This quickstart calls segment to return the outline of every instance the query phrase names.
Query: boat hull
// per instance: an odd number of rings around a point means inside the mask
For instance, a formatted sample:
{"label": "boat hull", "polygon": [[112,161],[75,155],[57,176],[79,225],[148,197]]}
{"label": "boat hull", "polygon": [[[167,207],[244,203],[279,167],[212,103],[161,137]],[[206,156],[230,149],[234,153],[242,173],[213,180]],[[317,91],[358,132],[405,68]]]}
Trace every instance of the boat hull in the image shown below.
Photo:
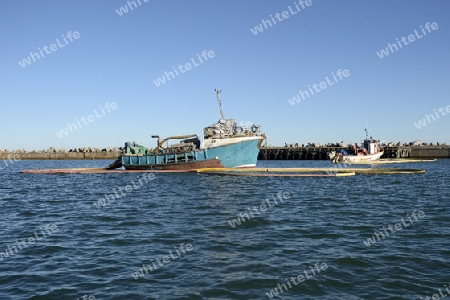
{"label": "boat hull", "polygon": [[372,154],[364,155],[353,155],[341,156],[337,159],[332,159],[332,162],[341,163],[353,163],[371,161],[379,160],[383,154],[385,152],[383,151]]}
{"label": "boat hull", "polygon": [[[154,165],[140,164],[128,164],[124,165],[126,170],[190,170],[204,168],[223,168],[223,166],[220,161],[221,160],[215,159],[209,159],[207,160],[203,160],[191,162],[184,162],[173,164],[175,163],[161,164]],[[124,161],[122,158],[122,162]]]}
{"label": "boat hull", "polygon": [[187,170],[203,168],[225,168],[248,167],[255,167],[260,147],[264,138],[259,136],[249,137],[222,139],[218,139],[217,146],[212,146],[206,149],[201,149],[194,151],[179,153],[162,154],[140,155],[122,155],[120,158],[123,167],[128,170]]}

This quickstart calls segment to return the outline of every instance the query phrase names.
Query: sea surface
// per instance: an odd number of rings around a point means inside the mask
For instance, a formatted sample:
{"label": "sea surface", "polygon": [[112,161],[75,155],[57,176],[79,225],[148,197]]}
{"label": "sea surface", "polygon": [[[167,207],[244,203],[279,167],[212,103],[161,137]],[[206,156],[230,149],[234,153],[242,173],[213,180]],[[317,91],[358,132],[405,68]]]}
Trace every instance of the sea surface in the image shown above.
{"label": "sea surface", "polygon": [[[432,296],[449,299],[450,269],[450,160],[394,165],[388,167],[426,169],[425,174],[373,175],[358,175],[351,177],[243,177],[185,173],[159,173],[143,178],[143,174],[23,174],[18,171],[25,169],[104,167],[113,161],[98,160],[86,161],[0,161],[0,299],[279,299],[424,299]],[[268,161],[267,167],[331,167],[329,161]],[[267,162],[259,161],[257,166],[265,166]],[[106,195],[110,200],[101,204]]]}

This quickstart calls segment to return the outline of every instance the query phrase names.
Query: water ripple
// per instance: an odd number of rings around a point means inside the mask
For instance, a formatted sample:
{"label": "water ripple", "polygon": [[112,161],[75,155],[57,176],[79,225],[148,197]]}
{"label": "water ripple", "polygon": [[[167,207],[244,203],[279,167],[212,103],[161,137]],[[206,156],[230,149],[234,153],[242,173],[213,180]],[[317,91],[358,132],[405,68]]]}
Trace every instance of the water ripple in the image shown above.
{"label": "water ripple", "polygon": [[[117,198],[111,203],[96,209],[93,203],[117,192],[138,179],[136,174],[48,175],[20,174],[18,169],[80,167],[103,167],[105,161],[22,161],[0,173],[0,211],[2,223],[0,234],[0,299],[75,299],[85,295],[95,295],[96,299],[265,299],[272,289],[285,286],[279,297],[285,299],[416,299],[435,293],[449,283],[450,256],[449,225],[450,201],[449,174],[450,160],[441,160],[435,163],[408,164],[400,167],[425,168],[427,173],[415,175],[363,176],[336,178],[278,178],[211,176],[204,174],[157,174],[155,179]],[[328,161],[269,161],[269,167],[328,167]],[[29,239],[51,224],[57,224],[58,230],[21,250],[17,245],[18,240]],[[414,211],[423,211],[425,216],[394,232],[383,230],[407,218]],[[312,276],[311,268],[324,263],[328,267]],[[306,273],[311,277],[296,284],[291,280]],[[290,196],[280,202],[279,195],[288,192]],[[132,274],[141,270],[143,275],[136,280]],[[154,264],[156,268],[144,271],[140,268]],[[369,247],[365,243],[370,237],[375,240]],[[192,245],[192,251],[185,251],[188,244]],[[260,207],[271,202],[264,211]]]}

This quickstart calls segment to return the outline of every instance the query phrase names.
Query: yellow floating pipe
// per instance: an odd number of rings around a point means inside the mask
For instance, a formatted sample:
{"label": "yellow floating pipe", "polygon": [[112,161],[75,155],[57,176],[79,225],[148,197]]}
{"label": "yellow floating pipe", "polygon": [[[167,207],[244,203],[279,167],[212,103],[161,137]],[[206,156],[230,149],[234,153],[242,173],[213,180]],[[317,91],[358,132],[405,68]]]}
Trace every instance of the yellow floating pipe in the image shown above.
{"label": "yellow floating pipe", "polygon": [[[350,173],[361,174],[411,174],[424,173],[426,170],[416,169],[394,168],[340,168],[334,167],[336,168],[207,168],[188,170],[108,170],[105,168],[83,168],[61,169],[28,170],[23,170],[19,172],[24,173],[52,174],[83,173],[87,174],[92,173],[119,173],[160,172],[171,172],[175,173],[182,172],[191,172],[208,173],[210,174],[219,172],[223,174],[251,174],[247,176],[277,176],[276,173],[290,173],[292,174],[277,175],[280,176],[295,176],[295,173],[327,173],[325,174],[305,174],[305,176],[354,176]],[[250,175],[252,174],[267,174],[265,175]]]}
{"label": "yellow floating pipe", "polygon": [[350,162],[352,161],[346,162],[341,162],[337,163],[337,165],[342,164],[346,164],[359,165],[357,164],[366,165],[371,165],[388,164],[403,163],[422,162],[433,162],[438,160],[436,159],[427,159],[429,160],[423,159],[379,159],[381,160],[367,161],[362,161]]}
{"label": "yellow floating pipe", "polygon": [[275,172],[281,173],[286,172],[298,173],[319,172],[324,172],[333,174],[336,173],[353,173],[351,172],[362,174],[401,174],[424,173],[426,170],[416,169],[390,168],[204,168],[202,169],[197,169],[197,172],[201,173],[206,172],[237,172],[235,173],[244,172],[250,173],[253,172],[264,172],[268,173]]}
{"label": "yellow floating pipe", "polygon": [[340,173],[331,174],[309,173],[265,173],[267,172],[261,173],[263,172],[259,173],[252,172],[254,173],[234,172],[224,172],[216,171],[210,172],[206,171],[201,173],[204,173],[202,174],[214,175],[237,176],[260,177],[335,177],[354,176],[355,174],[354,172]]}

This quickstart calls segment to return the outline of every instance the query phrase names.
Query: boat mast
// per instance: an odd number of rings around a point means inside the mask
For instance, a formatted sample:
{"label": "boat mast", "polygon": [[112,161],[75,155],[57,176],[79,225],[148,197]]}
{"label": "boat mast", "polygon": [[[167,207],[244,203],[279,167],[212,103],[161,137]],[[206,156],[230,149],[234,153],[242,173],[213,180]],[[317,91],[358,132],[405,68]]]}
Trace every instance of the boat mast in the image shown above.
{"label": "boat mast", "polygon": [[366,128],[364,129],[366,133],[366,140],[368,140],[368,129]]}
{"label": "boat mast", "polygon": [[216,92],[216,96],[218,101],[218,103],[220,110],[221,119],[225,119],[224,116],[222,109],[221,102],[219,95],[222,92],[220,91],[215,88],[214,91]]}

